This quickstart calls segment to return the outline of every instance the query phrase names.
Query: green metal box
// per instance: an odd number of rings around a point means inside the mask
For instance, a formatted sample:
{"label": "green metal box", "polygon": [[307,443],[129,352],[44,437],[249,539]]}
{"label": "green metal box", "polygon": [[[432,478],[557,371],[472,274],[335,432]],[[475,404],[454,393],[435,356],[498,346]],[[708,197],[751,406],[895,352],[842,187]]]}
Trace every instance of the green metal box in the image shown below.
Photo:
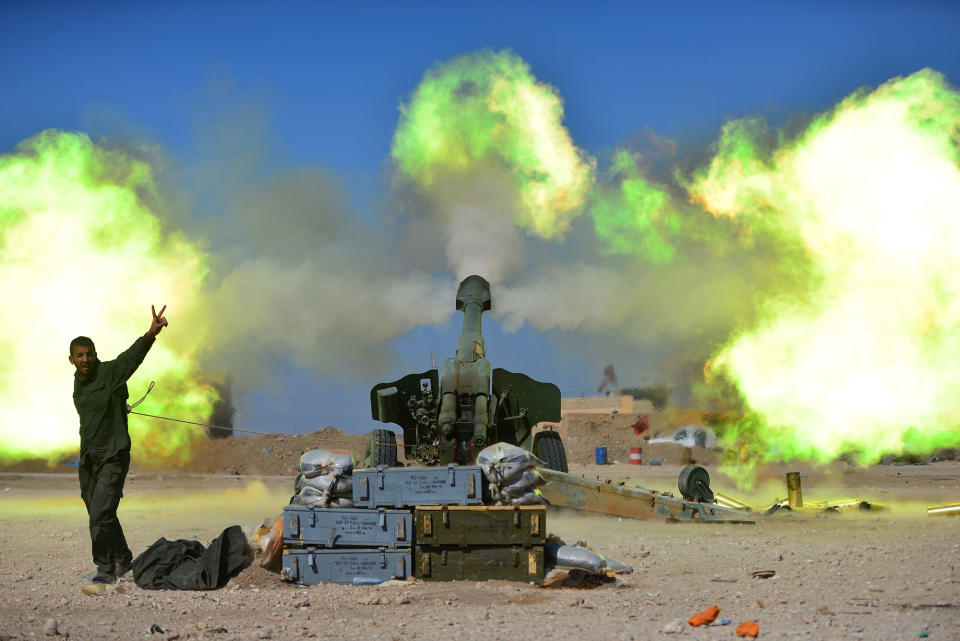
{"label": "green metal box", "polygon": [[544,546],[525,547],[515,546],[490,546],[465,548],[450,546],[436,547],[416,546],[414,564],[417,577],[427,581],[440,581],[469,580],[473,581],[502,580],[541,583],[544,577]]}
{"label": "green metal box", "polygon": [[504,507],[486,506],[417,506],[414,513],[415,541],[422,546],[489,546],[493,545],[520,546],[544,545],[546,528],[546,506],[508,506]]}

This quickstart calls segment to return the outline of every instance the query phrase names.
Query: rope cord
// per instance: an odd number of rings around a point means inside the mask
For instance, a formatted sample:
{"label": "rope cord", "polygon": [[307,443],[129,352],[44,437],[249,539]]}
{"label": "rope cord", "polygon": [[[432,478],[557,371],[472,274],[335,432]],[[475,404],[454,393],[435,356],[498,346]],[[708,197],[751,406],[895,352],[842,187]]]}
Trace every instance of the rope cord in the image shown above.
{"label": "rope cord", "polygon": [[131,405],[127,405],[127,413],[131,413],[132,409],[136,407],[142,403],[150,392],[152,391],[155,385],[155,381],[151,381],[146,391],[141,398]]}
{"label": "rope cord", "polygon": [[[239,428],[222,426],[211,424],[184,420],[150,414],[134,411],[130,411],[129,413],[152,418],[185,424],[192,426],[240,432],[265,436],[301,436],[304,434],[288,434],[272,432],[265,432]],[[356,435],[355,439],[323,439],[325,442],[336,443],[357,444],[356,439],[366,438],[366,435]]]}
{"label": "rope cord", "polygon": [[[232,432],[239,432],[264,436],[298,436],[291,434],[285,434],[273,432],[265,432],[239,428],[222,426],[199,422],[190,421],[133,411],[133,409],[142,403],[147,396],[154,388],[155,382],[151,381],[147,390],[141,398],[131,405],[127,405],[127,413],[163,420],[180,423],[197,427],[225,430]],[[355,439],[324,439],[324,442],[356,444]],[[367,435],[357,435],[357,438],[365,438]]]}

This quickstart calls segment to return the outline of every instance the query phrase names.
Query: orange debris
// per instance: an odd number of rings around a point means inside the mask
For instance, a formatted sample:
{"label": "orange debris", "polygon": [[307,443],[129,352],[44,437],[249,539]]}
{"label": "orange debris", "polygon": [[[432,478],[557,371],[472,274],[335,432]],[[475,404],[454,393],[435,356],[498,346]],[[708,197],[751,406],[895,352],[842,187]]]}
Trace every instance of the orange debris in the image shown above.
{"label": "orange debris", "polygon": [[707,625],[714,621],[718,615],[720,610],[715,604],[709,608],[691,617],[688,622],[691,626],[695,626]]}
{"label": "orange debris", "polygon": [[737,637],[758,637],[759,626],[757,622],[753,621],[747,621],[740,624],[736,630]]}

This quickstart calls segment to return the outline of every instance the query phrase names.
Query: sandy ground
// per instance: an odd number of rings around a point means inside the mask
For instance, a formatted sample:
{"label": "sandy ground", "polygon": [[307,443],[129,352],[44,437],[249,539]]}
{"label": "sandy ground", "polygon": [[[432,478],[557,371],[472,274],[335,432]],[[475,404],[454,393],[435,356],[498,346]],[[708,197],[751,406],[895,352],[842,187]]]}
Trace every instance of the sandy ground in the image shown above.
{"label": "sandy ground", "polygon": [[[616,583],[589,590],[554,589],[504,582],[407,583],[397,586],[289,586],[261,568],[250,567],[222,590],[198,593],[141,591],[128,577],[112,594],[83,596],[80,575],[92,569],[85,516],[74,474],[0,474],[0,639],[45,638],[44,626],[54,618],[60,635],[75,639],[387,639],[564,639],[735,638],[734,629],[745,620],[758,621],[761,638],[795,639],[931,639],[960,640],[960,518],[926,516],[926,506],[960,501],[960,462],[943,461],[927,465],[877,466],[864,470],[839,463],[825,469],[804,470],[804,499],[858,498],[890,505],[890,511],[845,514],[791,513],[758,518],[755,525],[676,524],[550,511],[547,529],[571,542],[583,538],[596,549],[636,567]],[[119,515],[135,555],[161,536],[209,541],[230,524],[247,525],[280,512],[291,492],[290,477],[139,472],[130,477]],[[571,471],[667,490],[674,489],[679,466],[621,466],[579,466]],[[752,492],[739,492],[719,473],[711,469],[714,488],[761,507],[785,495],[782,467],[766,470],[767,481]],[[663,629],[716,603],[721,608],[717,623],[703,629],[682,625],[677,635]],[[754,570],[775,570],[773,579],[752,579]]]}

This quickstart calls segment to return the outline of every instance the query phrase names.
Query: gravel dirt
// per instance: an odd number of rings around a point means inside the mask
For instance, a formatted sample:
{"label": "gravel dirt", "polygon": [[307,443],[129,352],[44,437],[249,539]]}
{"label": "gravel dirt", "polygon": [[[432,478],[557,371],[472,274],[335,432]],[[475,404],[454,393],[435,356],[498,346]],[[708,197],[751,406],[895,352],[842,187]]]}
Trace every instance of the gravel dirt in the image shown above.
{"label": "gravel dirt", "polygon": [[[728,639],[743,621],[758,621],[760,639],[960,639],[960,517],[927,517],[925,507],[960,501],[960,461],[942,461],[925,465],[880,465],[864,469],[840,463],[821,469],[769,467],[755,490],[744,493],[711,467],[712,487],[761,508],[786,495],[784,472],[800,469],[805,501],[857,498],[890,506],[889,511],[828,514],[810,511],[757,516],[755,525],[681,524],[549,511],[548,530],[570,542],[582,539],[599,551],[635,567],[633,574],[620,575],[617,582],[592,589],[552,589],[506,582],[395,582],[382,586],[290,586],[256,565],[246,569],[221,590],[205,592],[144,591],[127,578],[103,595],[85,596],[81,575],[92,570],[86,519],[74,473],[0,473],[0,640],[65,637],[73,639],[340,639],[504,639]],[[119,516],[135,555],[160,537],[211,540],[230,524],[250,525],[281,512],[292,491],[292,476],[252,476],[234,470],[224,473],[133,471],[128,481]],[[571,471],[672,491],[680,466],[576,466]],[[685,620],[712,605],[720,607],[719,618],[709,626],[693,629]],[[771,579],[751,578],[757,570],[774,570]],[[264,450],[254,438],[247,447]],[[223,460],[210,465],[223,470]]]}

